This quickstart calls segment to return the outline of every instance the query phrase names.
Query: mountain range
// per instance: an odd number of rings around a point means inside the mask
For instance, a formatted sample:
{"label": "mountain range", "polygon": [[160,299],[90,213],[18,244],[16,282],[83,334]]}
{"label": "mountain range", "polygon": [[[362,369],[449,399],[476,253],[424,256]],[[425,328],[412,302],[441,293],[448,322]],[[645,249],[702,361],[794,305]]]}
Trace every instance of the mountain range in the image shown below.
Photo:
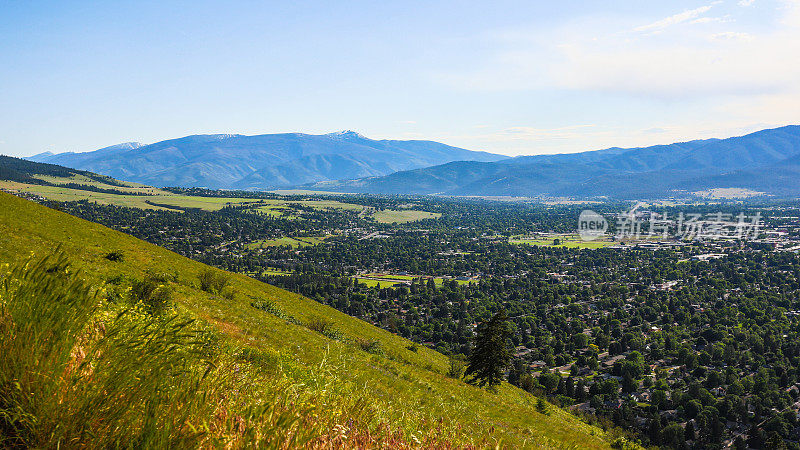
{"label": "mountain range", "polygon": [[639,198],[682,196],[693,192],[722,188],[734,188],[776,195],[800,195],[800,126],[786,126],[780,128],[763,130],[742,136],[725,139],[708,139],[638,148],[614,148],[570,154],[526,156],[491,162],[459,161],[426,168],[398,172],[385,176],[345,181],[316,183],[313,187],[319,189],[369,193],[501,196],[523,196]]}
{"label": "mountain range", "polygon": [[502,160],[505,156],[467,150],[431,141],[372,140],[350,130],[322,135],[311,135],[298,133],[270,134],[251,136],[226,134],[208,135],[195,135],[144,145],[137,143],[124,143],[85,153],[43,153],[27,158],[33,161],[54,164],[93,172],[124,180],[159,186],[202,187],[224,189],[270,189],[333,180],[381,176],[400,171],[432,166],[459,160],[490,162]]}
{"label": "mountain range", "polygon": [[125,143],[86,153],[39,154],[27,159],[94,172],[119,179],[153,185],[255,190],[295,187],[320,190],[384,194],[436,194],[440,195],[599,198],[606,197],[619,199],[681,197],[715,189],[729,189],[782,196],[800,196],[800,126],[792,125],[725,139],[709,139],[635,148],[613,148],[568,154],[511,157],[467,150],[431,141],[372,140],[351,131],[319,135],[293,133],[252,136],[234,135],[195,135],[151,144]]}

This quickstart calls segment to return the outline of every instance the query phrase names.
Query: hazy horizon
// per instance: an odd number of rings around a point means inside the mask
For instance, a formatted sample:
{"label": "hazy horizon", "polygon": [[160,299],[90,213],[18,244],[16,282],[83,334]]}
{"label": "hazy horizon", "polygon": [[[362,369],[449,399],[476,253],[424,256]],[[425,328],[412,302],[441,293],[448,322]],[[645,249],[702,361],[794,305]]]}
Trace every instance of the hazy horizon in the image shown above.
{"label": "hazy horizon", "polygon": [[[394,139],[369,136],[365,135],[357,130],[348,129],[346,130],[339,130],[326,133],[306,133],[297,131],[293,131],[276,133],[260,133],[254,134],[232,133],[205,133],[174,137],[152,142],[128,141],[124,142],[120,142],[89,150],[58,152],[48,151],[54,154],[63,153],[86,153],[118,145],[134,143],[145,146],[160,142],[182,138],[195,135],[221,135],[256,136],[274,134],[292,134],[321,135],[332,134],[343,131],[353,131],[367,138],[378,141],[383,140],[392,140]],[[533,156],[543,154],[561,154],[576,153],[596,151],[618,146],[613,146],[609,147],[580,149],[573,152],[558,152],[546,153],[524,154],[507,154],[499,151],[488,153],[493,153],[511,157],[522,156]],[[740,136],[750,133],[738,133],[738,134],[722,136],[699,138],[695,139],[689,138],[671,142],[657,142],[646,146],[658,145],[665,145],[682,142],[707,139],[723,139]],[[24,158],[49,152],[47,151],[25,155],[17,155]],[[766,128],[781,128],[787,126],[797,126],[797,124],[788,124],[775,127]],[[466,150],[481,151],[485,151],[480,149],[466,148]],[[444,144],[453,145],[446,142],[440,142]],[[430,139],[418,139],[421,140],[432,140]],[[762,131],[760,129],[752,131]],[[633,148],[645,146],[630,147]]]}

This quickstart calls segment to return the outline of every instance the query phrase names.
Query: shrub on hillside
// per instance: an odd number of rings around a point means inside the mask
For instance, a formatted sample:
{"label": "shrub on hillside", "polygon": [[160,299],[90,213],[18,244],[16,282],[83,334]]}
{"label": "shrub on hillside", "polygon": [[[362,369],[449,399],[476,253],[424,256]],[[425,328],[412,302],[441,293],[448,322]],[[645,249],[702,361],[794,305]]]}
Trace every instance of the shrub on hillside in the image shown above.
{"label": "shrub on hillside", "polygon": [[544,399],[540,397],[537,398],[536,409],[538,413],[545,415],[549,415],[550,413],[548,406]]}
{"label": "shrub on hillside", "polygon": [[229,287],[230,277],[227,273],[220,271],[211,269],[207,269],[199,274],[198,278],[200,285],[200,289],[206,292],[213,294],[220,295],[229,300],[233,300],[235,296],[235,291]]}
{"label": "shrub on hillside", "polygon": [[379,341],[372,339],[357,339],[356,344],[360,349],[368,353],[379,355],[384,353]]}
{"label": "shrub on hillside", "polygon": [[331,339],[337,340],[341,340],[342,337],[340,332],[334,328],[332,324],[326,320],[321,318],[315,317],[310,320],[306,325],[306,327],[313,331],[315,331]]}
{"label": "shrub on hillside", "polygon": [[168,285],[160,285],[152,278],[148,277],[142,280],[138,280],[133,282],[131,290],[131,296],[134,303],[139,303],[144,306],[147,311],[154,314],[161,314],[169,308],[172,302],[173,292],[172,288]]}
{"label": "shrub on hillside", "polygon": [[277,307],[272,301],[266,300],[258,300],[260,301],[251,302],[252,307],[271,314],[275,315],[275,316],[285,320],[290,323],[296,324],[300,324],[299,320]]}
{"label": "shrub on hillside", "polygon": [[449,358],[449,366],[447,376],[451,378],[457,379],[461,379],[464,373],[466,367],[466,363],[462,355],[450,355]]}
{"label": "shrub on hillside", "polygon": [[115,262],[120,262],[124,261],[124,254],[120,251],[111,251],[105,255],[105,258],[110,261]]}
{"label": "shrub on hillside", "polygon": [[278,317],[283,317],[283,311],[275,305],[272,301],[266,300],[258,300],[260,301],[251,302],[251,306],[262,311],[272,314]]}
{"label": "shrub on hillside", "polygon": [[178,276],[177,272],[170,273],[164,272],[157,272],[153,270],[146,270],[147,278],[148,278],[159,283],[176,282],[178,281]]}

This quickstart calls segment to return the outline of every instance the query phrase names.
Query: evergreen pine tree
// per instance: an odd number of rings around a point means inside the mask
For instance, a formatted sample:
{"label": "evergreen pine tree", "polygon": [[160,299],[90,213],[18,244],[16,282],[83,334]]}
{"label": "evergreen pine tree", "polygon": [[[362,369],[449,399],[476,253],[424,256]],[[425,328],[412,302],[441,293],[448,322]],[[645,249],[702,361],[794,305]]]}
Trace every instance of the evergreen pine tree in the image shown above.
{"label": "evergreen pine tree", "polygon": [[546,403],[543,398],[539,397],[537,399],[537,403],[536,408],[538,413],[545,415],[549,415],[550,413]]}
{"label": "evergreen pine tree", "polygon": [[511,332],[507,322],[508,318],[505,311],[500,311],[487,322],[480,325],[475,340],[475,345],[469,357],[469,363],[465,375],[471,377],[468,382],[482,386],[496,386],[502,381],[505,370],[511,362],[512,354],[505,341],[511,337]]}
{"label": "evergreen pine tree", "polygon": [[577,384],[575,388],[575,392],[573,396],[577,402],[581,403],[587,400],[587,396],[585,388],[585,383],[583,379],[580,379]]}
{"label": "evergreen pine tree", "polygon": [[696,439],[695,428],[692,421],[688,421],[684,429],[684,437],[686,441],[693,441]]}

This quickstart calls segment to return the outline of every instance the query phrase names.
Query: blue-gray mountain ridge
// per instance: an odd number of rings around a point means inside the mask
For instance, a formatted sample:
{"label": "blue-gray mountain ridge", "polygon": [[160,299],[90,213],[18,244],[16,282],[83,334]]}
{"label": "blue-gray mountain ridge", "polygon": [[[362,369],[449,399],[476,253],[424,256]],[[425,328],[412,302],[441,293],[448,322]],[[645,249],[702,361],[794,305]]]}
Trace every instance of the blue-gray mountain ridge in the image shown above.
{"label": "blue-gray mountain ridge", "polygon": [[123,180],[158,186],[202,187],[228,189],[269,189],[294,186],[322,181],[381,176],[400,171],[425,167],[461,160],[489,162],[503,160],[506,156],[467,150],[431,141],[413,140],[373,140],[351,131],[319,135],[297,133],[271,134],[252,136],[224,134],[210,135],[195,135],[144,145],[137,143],[120,144],[94,151],[82,153],[38,154],[27,159],[98,173]]}
{"label": "blue-gray mountain ridge", "polygon": [[268,189],[301,185],[310,189],[389,194],[432,194],[449,195],[594,198],[607,197],[620,199],[681,197],[695,192],[718,188],[739,188],[771,195],[800,197],[800,126],[785,126],[725,139],[708,139],[638,148],[614,148],[570,154],[528,156],[510,158],[483,152],[475,152],[430,141],[371,140],[353,132],[310,135],[296,133],[253,136],[231,135],[197,135],[146,145],[126,143],[86,153],[40,154],[29,159],[100,173],[120,179],[158,186],[199,186],[215,188]]}
{"label": "blue-gray mountain ridge", "polygon": [[595,198],[606,197],[622,199],[682,197],[695,192],[718,188],[737,188],[780,196],[800,197],[800,126],[785,126],[731,138],[701,140],[639,148],[612,148],[581,153],[516,157],[495,162],[459,161],[426,168],[399,172],[384,176],[345,181],[316,183],[312,188],[353,192],[392,194],[436,194],[443,195]]}

